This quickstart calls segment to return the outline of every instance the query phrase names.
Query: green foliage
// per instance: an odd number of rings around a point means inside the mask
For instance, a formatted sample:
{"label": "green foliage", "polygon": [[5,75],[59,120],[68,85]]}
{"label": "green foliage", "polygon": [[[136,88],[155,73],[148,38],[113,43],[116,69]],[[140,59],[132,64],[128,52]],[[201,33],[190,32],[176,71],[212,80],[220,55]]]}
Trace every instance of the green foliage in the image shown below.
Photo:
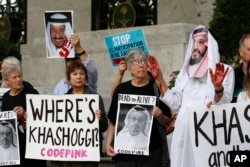
{"label": "green foliage", "polygon": [[246,33],[250,33],[250,24],[249,20],[250,16],[250,0],[215,0],[214,6],[215,6],[213,15],[209,25],[210,28],[214,34],[218,42],[220,52],[226,64],[233,61],[233,57],[238,54],[239,41],[242,35]]}
{"label": "green foliage", "polygon": [[15,43],[8,40],[4,38],[0,38],[0,61],[2,61],[5,57],[10,56],[14,56],[18,58],[20,60],[21,58],[19,46],[19,44],[15,44]]}
{"label": "green foliage", "polygon": [[180,71],[178,70],[174,71],[170,74],[170,81],[168,83],[168,87],[170,90],[173,86],[174,88],[175,82],[175,81]]}

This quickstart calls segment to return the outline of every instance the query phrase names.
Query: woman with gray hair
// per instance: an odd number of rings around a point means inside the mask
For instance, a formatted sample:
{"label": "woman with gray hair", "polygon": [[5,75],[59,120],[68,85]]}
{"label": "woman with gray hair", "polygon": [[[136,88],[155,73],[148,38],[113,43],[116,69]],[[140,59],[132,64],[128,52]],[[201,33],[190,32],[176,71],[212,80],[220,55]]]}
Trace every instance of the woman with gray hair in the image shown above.
{"label": "woman with gray hair", "polygon": [[[4,58],[1,64],[1,74],[3,70],[8,64],[13,64],[17,66],[20,70],[22,70],[21,63],[19,59],[13,56],[9,56],[5,58]],[[4,81],[2,78],[1,88],[8,88],[8,86]],[[25,85],[33,88],[33,87],[29,82],[25,81],[23,81],[24,86]]]}
{"label": "woman with gray hair", "polygon": [[13,64],[9,64],[3,69],[2,74],[3,80],[7,83],[10,89],[5,93],[4,94],[2,98],[2,102],[1,111],[13,111],[17,113],[18,130],[19,138],[19,146],[21,164],[16,166],[25,167],[26,167],[31,164],[37,167],[46,167],[46,162],[47,161],[43,160],[25,159],[26,137],[26,133],[25,129],[26,123],[26,94],[39,94],[38,91],[31,87],[25,86],[23,83],[22,73],[21,69],[17,66]]}
{"label": "woman with gray hair", "polygon": [[[158,115],[167,115],[169,110],[164,103],[160,103],[153,107],[152,116],[153,114],[153,122],[151,128],[151,132],[152,133],[148,134],[149,138],[149,146],[148,148],[149,152],[149,156],[142,155],[124,154],[118,153],[114,150],[113,145],[116,124],[118,123],[117,116],[119,107],[118,104],[118,100],[119,94],[143,95],[148,96],[155,96],[157,91],[159,94],[159,89],[154,87],[156,81],[149,79],[148,74],[148,60],[146,55],[143,50],[133,50],[135,49],[129,51],[125,57],[125,62],[127,67],[127,71],[131,74],[132,78],[131,80],[122,83],[118,85],[114,91],[112,98],[111,103],[108,114],[108,118],[109,120],[107,134],[106,143],[107,155],[112,157],[113,160],[115,160],[116,167],[128,167],[126,166],[135,167],[139,166],[144,167],[156,167],[154,166],[163,167],[169,167],[170,163],[166,138],[165,126],[163,127],[160,123],[163,117]],[[161,114],[155,115],[156,112],[162,113]]]}

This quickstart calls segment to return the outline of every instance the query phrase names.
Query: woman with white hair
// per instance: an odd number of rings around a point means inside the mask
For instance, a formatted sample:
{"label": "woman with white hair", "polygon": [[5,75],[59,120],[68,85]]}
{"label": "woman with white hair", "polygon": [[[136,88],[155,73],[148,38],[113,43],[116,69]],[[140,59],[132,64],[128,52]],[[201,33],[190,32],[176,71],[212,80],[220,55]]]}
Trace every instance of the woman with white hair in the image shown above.
{"label": "woman with white hair", "polygon": [[[118,101],[119,99],[119,94],[143,95],[148,96],[155,96],[157,91],[159,94],[159,89],[155,85],[155,81],[148,78],[148,59],[145,52],[143,50],[133,49],[127,53],[125,57],[125,61],[127,70],[131,75],[132,79],[128,81],[122,83],[117,86],[113,93],[108,115],[109,120],[106,141],[106,145],[107,155],[112,157],[115,162],[115,167],[139,167],[137,166],[146,167],[153,167],[157,166],[162,167],[169,167],[170,163],[166,138],[166,134],[165,127],[161,125],[161,116],[159,117],[155,114],[157,111],[163,115],[168,116],[169,110],[165,104],[160,102],[152,108],[152,124],[150,133],[148,134],[149,138],[149,144],[148,151],[149,155],[137,155],[129,153],[125,154],[118,153],[114,149],[113,141],[117,139],[114,138],[116,124],[119,123],[117,118],[120,114],[117,112],[119,109]],[[131,119],[138,122],[144,122],[144,119],[136,118]]]}
{"label": "woman with white hair", "polygon": [[[22,70],[21,63],[19,59],[13,56],[9,56],[5,58],[4,58],[1,64],[1,72],[0,70],[1,74],[2,72],[7,65],[9,64],[13,64],[17,66],[20,70]],[[9,87],[5,81],[3,80],[2,79],[1,88],[9,88]],[[23,81],[23,84],[29,87],[32,87],[33,89],[33,87],[29,82],[25,81]]]}
{"label": "woman with white hair", "polygon": [[13,64],[9,64],[3,69],[2,74],[3,80],[7,83],[10,89],[5,93],[4,94],[2,98],[2,102],[1,111],[14,111],[17,115],[17,122],[19,141],[19,148],[21,164],[19,165],[15,165],[13,166],[25,167],[29,166],[31,163],[33,166],[40,167],[46,167],[46,162],[45,160],[25,159],[26,139],[26,95],[29,94],[39,94],[38,91],[31,87],[25,86],[23,83],[22,72],[20,68]]}

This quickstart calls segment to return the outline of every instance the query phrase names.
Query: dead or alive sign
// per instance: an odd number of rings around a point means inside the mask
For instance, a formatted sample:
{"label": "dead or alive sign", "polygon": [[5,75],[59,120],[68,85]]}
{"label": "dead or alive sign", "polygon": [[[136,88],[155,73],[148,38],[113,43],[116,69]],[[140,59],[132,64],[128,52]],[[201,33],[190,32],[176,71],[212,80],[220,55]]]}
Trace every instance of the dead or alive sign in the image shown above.
{"label": "dead or alive sign", "polygon": [[220,105],[214,105],[209,109],[201,107],[191,108],[188,110],[189,114],[189,125],[190,127],[192,144],[195,156],[195,162],[197,167],[207,166],[208,167],[229,167],[231,162],[230,161],[230,151],[250,151],[250,132],[249,128],[250,124],[250,104],[246,102],[242,102],[240,103],[232,103]]}
{"label": "dead or alive sign", "polygon": [[55,95],[26,95],[27,111],[27,144],[25,157],[33,159],[58,160],[61,161],[100,161],[99,142],[99,123],[97,117],[95,116],[95,112],[99,107],[99,99],[98,95],[82,94],[77,95],[63,95],[59,96]]}
{"label": "dead or alive sign", "polygon": [[150,137],[153,119],[152,114],[153,107],[155,106],[156,100],[156,96],[144,96],[138,95],[122,94],[118,94],[118,103],[117,120],[115,131],[115,137],[114,148],[116,152],[121,154],[142,155],[149,155],[149,149]]}
{"label": "dead or alive sign", "polygon": [[137,30],[133,30],[121,33],[108,36],[106,36],[104,40],[105,40],[106,45],[111,62],[113,66],[118,66],[120,61],[123,60],[128,51],[132,49],[140,49],[145,51],[146,55],[150,55],[149,54],[147,43],[145,38],[144,33],[142,29],[135,29]]}
{"label": "dead or alive sign", "polygon": [[18,125],[16,113],[12,111],[3,111],[1,112],[0,113],[0,154],[0,166],[19,165],[20,163],[19,140],[18,135],[18,128],[17,130]]}

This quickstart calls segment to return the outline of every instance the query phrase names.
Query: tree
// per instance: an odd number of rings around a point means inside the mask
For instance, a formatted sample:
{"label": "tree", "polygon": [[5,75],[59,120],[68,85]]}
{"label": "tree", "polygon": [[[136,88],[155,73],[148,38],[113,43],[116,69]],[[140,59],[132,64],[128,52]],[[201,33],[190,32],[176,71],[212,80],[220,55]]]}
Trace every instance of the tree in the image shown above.
{"label": "tree", "polygon": [[2,61],[5,57],[10,56],[14,56],[18,58],[20,61],[21,57],[19,47],[19,46],[18,42],[17,44],[8,40],[4,38],[0,38],[0,61]]}
{"label": "tree", "polygon": [[226,60],[226,64],[233,60],[233,57],[238,54],[239,42],[239,41],[241,37],[244,33],[250,33],[250,20],[249,22],[250,16],[250,0],[215,0],[214,6],[215,6],[213,15],[209,25],[210,28],[215,35],[216,38],[218,42],[220,53],[222,57],[222,59]]}

